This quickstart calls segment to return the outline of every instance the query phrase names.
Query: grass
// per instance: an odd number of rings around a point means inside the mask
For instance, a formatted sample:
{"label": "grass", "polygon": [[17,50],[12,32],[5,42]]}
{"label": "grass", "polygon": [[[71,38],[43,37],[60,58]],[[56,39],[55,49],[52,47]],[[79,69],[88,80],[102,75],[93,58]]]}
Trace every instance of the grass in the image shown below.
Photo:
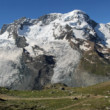
{"label": "grass", "polygon": [[[100,98],[102,99],[92,99],[88,101],[85,103],[85,102],[70,108],[68,110],[109,110],[110,106],[110,102],[109,101],[110,99]],[[80,105],[80,109],[79,108]]]}
{"label": "grass", "polygon": [[[54,87],[50,87],[50,88],[39,91],[25,91],[9,90],[5,88],[0,88],[0,98],[1,98],[7,101],[0,101],[0,110],[64,110],[62,109],[67,110],[110,110],[110,82],[104,82],[106,83],[101,83],[96,85],[82,88],[72,88],[64,86],[63,85],[64,90],[61,90],[62,86],[58,85]],[[45,99],[46,98],[48,99]],[[50,99],[51,98],[53,99]]]}
{"label": "grass", "polygon": [[91,51],[86,53],[85,53],[83,58],[81,60],[79,68],[83,70],[85,70],[90,73],[93,74],[106,76],[109,72],[110,74],[110,63],[106,60],[98,55],[96,52]]}

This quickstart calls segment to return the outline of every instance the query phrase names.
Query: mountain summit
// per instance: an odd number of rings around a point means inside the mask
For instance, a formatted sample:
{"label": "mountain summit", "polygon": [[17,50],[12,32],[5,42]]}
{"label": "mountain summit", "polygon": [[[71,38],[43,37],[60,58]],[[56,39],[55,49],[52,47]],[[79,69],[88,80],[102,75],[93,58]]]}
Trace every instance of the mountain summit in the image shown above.
{"label": "mountain summit", "polygon": [[10,24],[5,24],[0,31],[0,86],[18,90],[41,89],[46,85],[56,83],[62,83],[74,87],[93,85],[94,84],[105,81],[110,80],[110,27],[109,23],[107,24],[99,24],[94,21],[84,12],[80,10],[75,10],[68,13],[63,14],[59,13],[54,13],[45,15],[37,19],[29,19],[24,17],[20,19],[16,20]]}

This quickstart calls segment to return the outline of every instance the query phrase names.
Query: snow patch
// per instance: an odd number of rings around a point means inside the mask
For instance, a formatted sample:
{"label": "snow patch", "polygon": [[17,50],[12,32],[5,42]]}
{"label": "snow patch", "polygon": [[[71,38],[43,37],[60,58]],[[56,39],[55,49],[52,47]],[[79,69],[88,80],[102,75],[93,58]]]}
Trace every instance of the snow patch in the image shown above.
{"label": "snow patch", "polygon": [[110,48],[110,27],[106,24],[98,24],[95,28],[95,30],[98,35],[101,39],[103,44]]}
{"label": "snow patch", "polygon": [[71,39],[71,40],[73,43],[78,44],[78,41],[74,39]]}
{"label": "snow patch", "polygon": [[19,48],[16,47],[14,40],[12,37],[10,37],[8,32],[3,33],[5,34],[0,35],[0,86],[4,87],[8,87],[18,79],[19,75],[18,76],[19,70],[18,72],[18,67],[20,67],[20,59],[22,55],[23,50]]}
{"label": "snow patch", "polygon": [[89,45],[89,43],[85,42],[81,45],[80,44],[80,49],[85,51],[89,51],[91,48]]}

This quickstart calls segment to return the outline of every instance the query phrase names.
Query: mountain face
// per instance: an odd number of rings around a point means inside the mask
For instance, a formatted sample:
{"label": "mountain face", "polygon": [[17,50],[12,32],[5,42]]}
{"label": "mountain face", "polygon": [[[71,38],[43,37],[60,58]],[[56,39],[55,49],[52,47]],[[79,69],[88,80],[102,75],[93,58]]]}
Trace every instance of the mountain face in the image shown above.
{"label": "mountain face", "polygon": [[106,24],[99,24],[92,20],[90,18],[87,14],[79,10],[75,10],[65,14],[58,13],[54,13],[43,16],[37,19],[32,19],[22,18],[17,20],[10,24],[4,25],[0,31],[0,87],[6,87],[12,89],[22,90],[41,89],[46,85],[56,83],[61,83],[65,84],[69,86],[76,87],[92,85],[97,83],[105,81],[110,80],[110,23]]}

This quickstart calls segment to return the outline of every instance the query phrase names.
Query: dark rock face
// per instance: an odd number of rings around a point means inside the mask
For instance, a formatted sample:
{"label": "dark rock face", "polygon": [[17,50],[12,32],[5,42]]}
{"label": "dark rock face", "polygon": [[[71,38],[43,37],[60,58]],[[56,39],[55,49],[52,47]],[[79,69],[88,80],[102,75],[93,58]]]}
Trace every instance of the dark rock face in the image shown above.
{"label": "dark rock face", "polygon": [[62,26],[60,26],[58,25],[57,27],[56,25],[56,29],[58,26],[60,27],[60,35],[58,36],[53,33],[53,34],[56,40],[57,39],[64,39],[66,35],[66,39],[69,40],[74,37],[75,37],[73,31],[72,33],[72,28],[68,25],[65,26],[65,32]]}
{"label": "dark rock face", "polygon": [[27,44],[26,41],[25,37],[22,37],[18,36],[14,31],[13,33],[13,37],[15,40],[15,42],[18,48],[23,48],[27,46],[29,45]]}
{"label": "dark rock face", "polygon": [[47,14],[49,15],[45,15],[39,18],[38,17],[38,21],[42,21],[43,26],[44,25],[47,25],[51,22],[55,20],[58,16],[57,14]]}
{"label": "dark rock face", "polygon": [[0,34],[3,34],[7,29],[9,25],[5,24],[2,26],[1,32],[0,30]]}
{"label": "dark rock face", "polygon": [[97,24],[95,21],[91,20],[88,21],[88,22],[91,26],[91,27],[95,28]]}
{"label": "dark rock face", "polygon": [[43,87],[44,86],[48,84],[49,83],[51,83],[51,78],[53,75],[53,69],[55,65],[55,63],[54,56],[50,56],[42,55],[35,58],[30,57],[28,54],[28,53],[23,52],[22,63],[22,68],[19,69],[22,71],[22,74],[31,75],[31,82],[33,79],[32,87],[30,88],[35,89],[42,89]]}
{"label": "dark rock face", "polygon": [[43,55],[45,56],[41,56],[38,58],[34,60],[38,61],[42,61],[40,62],[34,62],[33,65],[32,69],[34,66],[34,69],[35,67],[38,72],[36,78],[35,76],[35,81],[33,89],[37,89],[35,88],[40,89],[44,87],[44,86],[50,83],[51,83],[51,77],[52,77],[54,72],[53,71],[53,67],[54,69],[55,62],[53,58],[55,57],[51,56],[47,56]]}
{"label": "dark rock face", "polygon": [[16,84],[11,85],[10,88],[13,89],[27,90],[30,89],[28,90],[33,89],[41,89],[46,85],[50,83],[51,83],[51,78],[53,75],[53,69],[55,65],[55,63],[54,56],[50,56],[42,55],[35,58],[30,57],[29,54],[30,53],[28,53],[24,50],[22,55],[21,62],[21,66],[22,67],[18,68],[20,73],[19,74],[21,80]]}
{"label": "dark rock face", "polygon": [[28,46],[28,43],[27,45],[25,37],[19,37],[16,39],[16,43],[17,47],[22,48]]}

